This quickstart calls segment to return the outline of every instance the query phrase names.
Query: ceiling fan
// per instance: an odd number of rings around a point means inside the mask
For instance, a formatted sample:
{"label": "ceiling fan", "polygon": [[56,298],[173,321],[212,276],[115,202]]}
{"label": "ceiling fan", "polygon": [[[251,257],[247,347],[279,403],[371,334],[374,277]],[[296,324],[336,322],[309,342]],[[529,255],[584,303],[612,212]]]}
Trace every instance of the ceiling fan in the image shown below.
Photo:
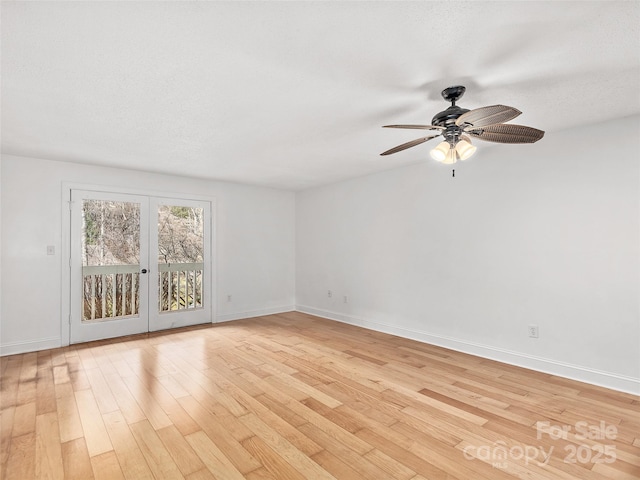
{"label": "ceiling fan", "polygon": [[389,155],[423,143],[439,136],[444,136],[444,141],[430,151],[432,158],[446,164],[453,164],[460,160],[465,160],[471,157],[477,148],[471,144],[471,138],[498,143],[533,143],[541,139],[544,135],[544,131],[525,126],[504,123],[523,113],[515,108],[502,105],[496,105],[478,108],[473,110],[464,109],[456,105],[456,101],[460,99],[466,90],[465,86],[452,86],[443,90],[441,94],[444,99],[451,102],[451,106],[434,116],[430,125],[387,125],[383,128],[421,129],[432,131],[429,135],[400,145],[381,153],[381,155]]}

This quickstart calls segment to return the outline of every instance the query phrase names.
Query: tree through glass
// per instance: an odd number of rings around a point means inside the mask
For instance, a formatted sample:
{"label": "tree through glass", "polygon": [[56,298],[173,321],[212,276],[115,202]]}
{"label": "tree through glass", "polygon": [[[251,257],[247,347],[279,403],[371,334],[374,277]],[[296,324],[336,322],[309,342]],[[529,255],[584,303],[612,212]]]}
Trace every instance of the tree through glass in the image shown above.
{"label": "tree through glass", "polygon": [[203,308],[202,296],[204,260],[203,256],[204,246],[204,208],[170,205],[158,205],[158,264],[159,312],[168,312],[180,310]]}
{"label": "tree through glass", "polygon": [[83,306],[82,321],[111,319],[137,315],[139,311],[140,215],[140,203],[109,201],[84,199],[82,211],[82,234]]}

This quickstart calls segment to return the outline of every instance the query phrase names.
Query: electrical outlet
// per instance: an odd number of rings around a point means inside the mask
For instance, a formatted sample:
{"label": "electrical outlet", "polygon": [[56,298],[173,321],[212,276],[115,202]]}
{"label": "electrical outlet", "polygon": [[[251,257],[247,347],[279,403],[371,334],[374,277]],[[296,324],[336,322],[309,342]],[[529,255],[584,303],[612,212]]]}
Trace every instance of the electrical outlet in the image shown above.
{"label": "electrical outlet", "polygon": [[55,255],[55,246],[53,245],[49,245],[46,247],[46,251],[47,255]]}
{"label": "electrical outlet", "polygon": [[528,336],[531,338],[537,338],[539,337],[539,333],[538,326],[536,325],[528,325]]}
{"label": "electrical outlet", "polygon": [[330,298],[332,297],[332,291],[330,290],[328,290],[328,292],[327,296]]}
{"label": "electrical outlet", "polygon": [[348,296],[345,295],[343,299],[343,300],[345,304],[348,303]]}
{"label": "electrical outlet", "polygon": [[227,295],[227,302],[231,302],[232,300],[232,295]]}

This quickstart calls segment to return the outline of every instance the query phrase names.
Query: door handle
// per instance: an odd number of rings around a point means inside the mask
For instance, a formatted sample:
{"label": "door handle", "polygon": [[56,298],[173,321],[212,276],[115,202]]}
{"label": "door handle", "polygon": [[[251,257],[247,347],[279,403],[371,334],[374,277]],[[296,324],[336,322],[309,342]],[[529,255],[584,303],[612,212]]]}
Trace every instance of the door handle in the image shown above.
{"label": "door handle", "polygon": [[141,271],[142,274],[146,274],[148,271],[147,269],[143,268]]}

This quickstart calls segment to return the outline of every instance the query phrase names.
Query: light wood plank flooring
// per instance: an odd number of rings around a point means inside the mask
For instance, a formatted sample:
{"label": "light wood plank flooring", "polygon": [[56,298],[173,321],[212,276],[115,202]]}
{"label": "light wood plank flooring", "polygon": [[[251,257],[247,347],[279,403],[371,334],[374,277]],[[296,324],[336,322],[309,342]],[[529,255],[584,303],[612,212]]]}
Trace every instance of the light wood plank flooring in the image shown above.
{"label": "light wood plank flooring", "polygon": [[640,479],[640,398],[620,393],[294,312],[227,323],[92,343],[1,358],[2,392],[0,466],[2,479],[240,479],[346,479],[350,480],[423,479],[497,480],[518,478],[539,479]]}

